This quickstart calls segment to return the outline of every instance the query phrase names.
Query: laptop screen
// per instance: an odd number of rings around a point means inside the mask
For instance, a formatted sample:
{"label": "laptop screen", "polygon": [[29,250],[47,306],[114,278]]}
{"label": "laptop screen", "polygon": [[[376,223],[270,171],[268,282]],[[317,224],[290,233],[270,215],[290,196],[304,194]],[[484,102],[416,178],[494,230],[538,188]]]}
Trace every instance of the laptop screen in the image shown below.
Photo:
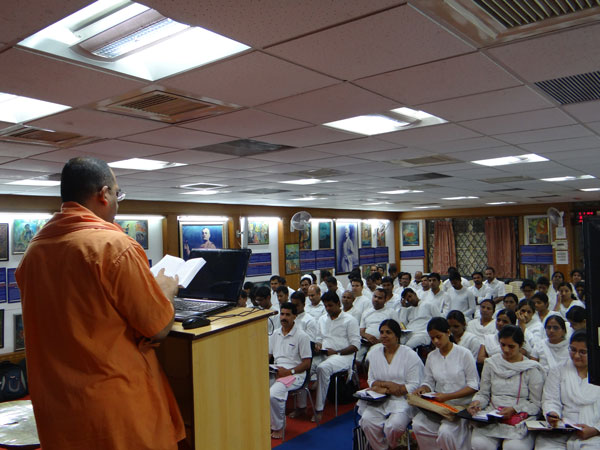
{"label": "laptop screen", "polygon": [[247,249],[193,249],[190,253],[190,258],[202,257],[206,260],[206,264],[196,275],[187,288],[179,290],[178,296],[190,298],[229,301],[233,303],[237,302],[241,290],[243,286],[251,250]]}

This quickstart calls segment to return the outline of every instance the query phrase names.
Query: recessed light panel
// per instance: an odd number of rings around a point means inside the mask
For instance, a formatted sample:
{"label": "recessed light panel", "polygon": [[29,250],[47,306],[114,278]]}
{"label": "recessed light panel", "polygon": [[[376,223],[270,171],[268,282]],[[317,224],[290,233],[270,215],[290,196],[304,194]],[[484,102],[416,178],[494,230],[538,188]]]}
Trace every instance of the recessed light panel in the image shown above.
{"label": "recessed light panel", "polygon": [[472,161],[473,163],[490,167],[507,165],[525,163],[548,161],[548,159],[544,157],[534,154],[529,154],[525,155],[511,156],[482,160]]}
{"label": "recessed light panel", "polygon": [[44,179],[25,179],[23,180],[19,180],[6,183],[5,184],[30,186],[45,187],[57,186],[61,184],[60,181],[56,181]]}
{"label": "recessed light panel", "polygon": [[458,196],[456,197],[452,197],[442,198],[442,200],[455,200],[472,199],[476,199],[480,197],[472,196]]}
{"label": "recessed light panel", "polygon": [[191,27],[163,16],[156,11],[134,2],[119,0],[99,0],[29,37],[19,43],[20,46],[51,54],[79,63],[83,63],[152,81],[224,58],[248,49],[248,46],[199,27]]}
{"label": "recessed light panel", "polygon": [[364,115],[323,124],[326,126],[369,136],[379,134],[397,131],[409,124],[408,122],[397,120],[381,115]]}
{"label": "recessed light panel", "polygon": [[143,170],[149,171],[186,165],[182,163],[174,163],[170,162],[147,159],[136,158],[132,158],[132,159],[117,161],[109,163],[108,165],[113,168]]}
{"label": "recessed light panel", "polygon": [[0,92],[0,121],[11,123],[20,123],[29,121],[70,109],[70,107],[58,104],[30,98]]}
{"label": "recessed light panel", "polygon": [[580,176],[567,176],[561,177],[547,178],[541,179],[541,181],[554,182],[573,181],[577,180],[592,179],[596,177],[589,175],[582,175]]}
{"label": "recessed light panel", "polygon": [[582,188],[584,189],[579,189],[580,191],[587,192],[591,192],[600,191],[600,188]]}

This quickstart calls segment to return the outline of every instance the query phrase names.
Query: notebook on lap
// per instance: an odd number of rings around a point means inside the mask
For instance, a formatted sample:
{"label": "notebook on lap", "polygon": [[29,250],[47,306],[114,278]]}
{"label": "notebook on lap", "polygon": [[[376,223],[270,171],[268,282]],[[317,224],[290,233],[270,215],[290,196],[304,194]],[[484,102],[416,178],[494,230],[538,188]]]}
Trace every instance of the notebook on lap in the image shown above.
{"label": "notebook on lap", "polygon": [[175,312],[175,319],[179,321],[192,314],[199,312],[208,315],[216,313],[236,306],[244,281],[251,250],[247,249],[193,249],[190,253],[190,258],[196,258],[201,257],[205,259],[206,263],[185,289],[181,288],[174,300]]}

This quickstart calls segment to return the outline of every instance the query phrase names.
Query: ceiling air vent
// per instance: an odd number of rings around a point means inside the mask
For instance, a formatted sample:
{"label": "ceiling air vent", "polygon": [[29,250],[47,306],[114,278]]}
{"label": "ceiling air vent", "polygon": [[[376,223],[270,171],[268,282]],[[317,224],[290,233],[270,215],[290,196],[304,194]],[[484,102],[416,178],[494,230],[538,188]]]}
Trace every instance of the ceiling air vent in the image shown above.
{"label": "ceiling air vent", "polygon": [[429,165],[446,164],[451,164],[459,162],[458,160],[449,156],[445,155],[432,155],[424,157],[413,158],[402,160],[393,160],[389,163],[406,167],[425,166]]}
{"label": "ceiling air vent", "polygon": [[262,188],[264,189],[256,189],[252,190],[240,191],[242,193],[248,194],[265,195],[282,193],[287,192],[292,192],[288,190],[276,189]]}
{"label": "ceiling air vent", "polygon": [[576,75],[536,82],[535,85],[558,102],[563,105],[574,103],[596,100],[600,99],[600,71]]}
{"label": "ceiling air vent", "polygon": [[291,149],[292,147],[248,139],[243,139],[211,145],[193,148],[192,150],[203,151],[215,153],[242,157],[274,152],[275,151]]}
{"label": "ceiling air vent", "polygon": [[95,108],[102,111],[117,113],[137,117],[173,124],[196,119],[206,118],[240,109],[240,106],[221,102],[216,100],[205,98],[195,98],[180,93],[163,91],[155,86],[148,88],[118,97],[105,100],[98,103]]}
{"label": "ceiling air vent", "polygon": [[519,188],[505,188],[507,189],[502,189],[486,190],[486,192],[493,193],[504,193],[508,192],[521,191],[525,189]]}
{"label": "ceiling air vent", "polygon": [[480,181],[485,182],[491,184],[496,184],[516,182],[529,181],[533,180],[535,179],[527,176],[508,176],[506,177],[501,177],[479,180]]}
{"label": "ceiling air vent", "polygon": [[297,176],[303,178],[310,178],[325,179],[348,174],[346,172],[334,169],[320,168],[322,169],[313,169],[302,171],[295,172],[285,173],[285,175],[293,176]]}
{"label": "ceiling air vent", "polygon": [[84,137],[75,133],[56,131],[20,125],[16,125],[5,129],[0,133],[0,140],[19,143],[35,144],[54,147],[68,147],[90,142],[99,138],[91,137]]}
{"label": "ceiling air vent", "polygon": [[417,181],[424,181],[434,179],[446,178],[450,178],[451,176],[443,174],[437,173],[424,173],[422,174],[418,174],[406,176],[395,176],[389,177],[395,179],[412,182]]}

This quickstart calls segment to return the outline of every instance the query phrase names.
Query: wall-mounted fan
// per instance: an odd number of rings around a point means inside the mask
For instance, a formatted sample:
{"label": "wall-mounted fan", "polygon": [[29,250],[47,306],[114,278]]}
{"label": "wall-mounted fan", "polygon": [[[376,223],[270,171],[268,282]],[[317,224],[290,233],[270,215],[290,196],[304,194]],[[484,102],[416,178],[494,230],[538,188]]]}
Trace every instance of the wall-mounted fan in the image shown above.
{"label": "wall-mounted fan", "polygon": [[555,239],[566,239],[566,230],[564,226],[563,221],[564,211],[560,211],[554,207],[550,207],[547,211],[547,215],[550,222],[554,225],[556,225],[555,234]]}
{"label": "wall-mounted fan", "polygon": [[290,232],[297,231],[295,230],[302,231],[307,230],[310,225],[311,214],[306,211],[299,211],[293,215],[290,221]]}

